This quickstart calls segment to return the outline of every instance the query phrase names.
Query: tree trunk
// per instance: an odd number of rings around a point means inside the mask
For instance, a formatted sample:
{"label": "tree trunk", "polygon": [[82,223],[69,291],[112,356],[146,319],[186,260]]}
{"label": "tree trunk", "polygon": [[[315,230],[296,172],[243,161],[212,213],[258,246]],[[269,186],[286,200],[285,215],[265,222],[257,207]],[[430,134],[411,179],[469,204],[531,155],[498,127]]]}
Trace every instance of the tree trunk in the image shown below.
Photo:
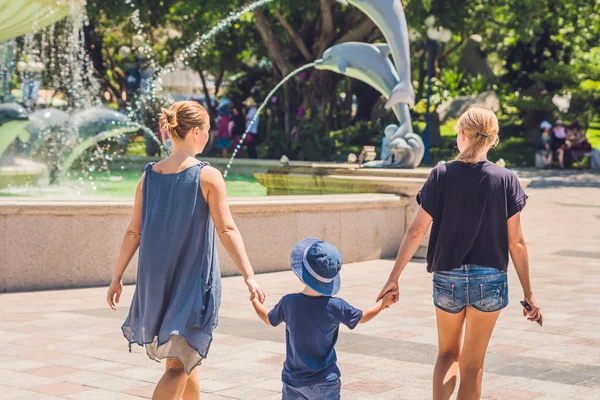
{"label": "tree trunk", "polygon": [[270,27],[268,20],[260,9],[255,9],[253,12],[256,20],[255,24],[260,35],[267,50],[269,57],[275,64],[283,76],[287,76],[294,68],[293,64],[286,59],[284,55],[283,49],[279,41]]}
{"label": "tree trunk", "polygon": [[429,130],[430,134],[430,146],[440,146],[444,143],[441,136],[439,115],[436,110],[430,113],[430,126]]}
{"label": "tree trunk", "polygon": [[224,76],[226,68],[225,67],[224,59],[222,57],[220,61],[219,71],[218,75],[215,81],[215,95],[219,94],[220,87],[222,83]]}
{"label": "tree trunk", "polygon": [[199,74],[203,87],[203,92],[205,97],[206,103],[206,108],[209,114],[210,122],[211,127],[216,127],[217,115],[215,108],[211,101],[209,91],[207,87],[205,75],[199,63],[197,66],[197,71]]}
{"label": "tree trunk", "polygon": [[312,62],[314,58],[307,47],[300,35],[296,32],[285,18],[278,9],[273,9],[274,13],[276,17],[283,27],[290,38],[296,45],[304,57],[307,62]]}

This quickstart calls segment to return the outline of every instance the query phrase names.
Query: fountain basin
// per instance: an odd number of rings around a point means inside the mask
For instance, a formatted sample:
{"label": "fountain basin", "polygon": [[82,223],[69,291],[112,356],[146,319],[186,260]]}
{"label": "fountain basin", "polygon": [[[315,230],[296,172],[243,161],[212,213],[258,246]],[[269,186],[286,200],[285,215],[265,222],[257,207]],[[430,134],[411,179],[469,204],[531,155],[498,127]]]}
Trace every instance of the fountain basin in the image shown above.
{"label": "fountain basin", "polygon": [[42,177],[46,174],[47,170],[44,165],[30,160],[4,156],[0,160],[0,189],[1,189],[11,186],[16,186],[37,185]]}
{"label": "fountain basin", "polygon": [[362,168],[357,165],[347,164],[321,163],[314,163],[308,166],[273,167],[265,173],[256,173],[255,177],[267,190],[268,195],[324,194],[361,193],[395,193],[414,197],[422,187],[430,172],[429,168],[405,169],[380,169]]}
{"label": "fountain basin", "polygon": [[[65,288],[107,285],[110,281],[122,237],[128,225],[133,204],[132,200],[86,200],[5,198],[0,200],[0,292],[24,290]],[[309,237],[317,237],[334,243],[340,250],[346,263],[394,257],[406,228],[409,199],[404,196],[384,194],[355,194],[349,195],[230,198],[230,205],[235,220],[243,236],[250,259],[257,273],[289,270],[289,253],[298,240]],[[220,243],[218,249],[221,269],[224,276],[237,274],[237,270]],[[133,283],[136,277],[137,254],[124,277],[124,283]]]}
{"label": "fountain basin", "polygon": [[[349,164],[321,163],[313,163],[309,165],[298,165],[270,167],[266,173],[255,173],[254,175],[261,185],[265,186],[268,195],[328,194],[361,193],[392,193],[415,197],[429,175],[432,168],[397,169],[363,168],[357,165]],[[526,187],[530,184],[530,179],[520,178],[522,186]]]}

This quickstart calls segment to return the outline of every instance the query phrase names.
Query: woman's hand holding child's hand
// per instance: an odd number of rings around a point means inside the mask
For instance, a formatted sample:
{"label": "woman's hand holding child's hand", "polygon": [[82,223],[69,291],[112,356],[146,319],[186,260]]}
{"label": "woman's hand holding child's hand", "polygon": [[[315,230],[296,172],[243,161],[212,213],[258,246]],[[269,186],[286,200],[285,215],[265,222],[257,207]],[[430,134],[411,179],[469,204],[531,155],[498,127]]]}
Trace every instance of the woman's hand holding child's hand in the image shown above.
{"label": "woman's hand holding child's hand", "polygon": [[256,297],[257,297],[260,303],[264,304],[266,297],[266,293],[260,288],[258,284],[254,278],[248,278],[244,280],[246,284],[250,293],[250,301],[251,301]]}
{"label": "woman's hand holding child's hand", "polygon": [[399,299],[399,289],[398,280],[389,279],[386,283],[380,292],[377,298],[377,301],[384,298],[385,295],[390,292],[395,293],[395,300],[392,304],[398,301]]}
{"label": "woman's hand holding child's hand", "polygon": [[382,296],[383,308],[387,308],[392,305],[398,301],[398,295],[399,293],[397,289],[389,291]]}

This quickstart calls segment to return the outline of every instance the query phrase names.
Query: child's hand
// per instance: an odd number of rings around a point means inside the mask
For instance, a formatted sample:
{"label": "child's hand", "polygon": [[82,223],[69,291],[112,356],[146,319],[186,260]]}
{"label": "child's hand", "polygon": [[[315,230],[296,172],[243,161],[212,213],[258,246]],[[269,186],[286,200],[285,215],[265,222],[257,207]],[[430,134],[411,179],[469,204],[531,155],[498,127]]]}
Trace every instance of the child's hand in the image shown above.
{"label": "child's hand", "polygon": [[399,293],[397,289],[395,290],[389,291],[384,295],[382,299],[384,309],[385,308],[387,308],[397,302],[399,298]]}

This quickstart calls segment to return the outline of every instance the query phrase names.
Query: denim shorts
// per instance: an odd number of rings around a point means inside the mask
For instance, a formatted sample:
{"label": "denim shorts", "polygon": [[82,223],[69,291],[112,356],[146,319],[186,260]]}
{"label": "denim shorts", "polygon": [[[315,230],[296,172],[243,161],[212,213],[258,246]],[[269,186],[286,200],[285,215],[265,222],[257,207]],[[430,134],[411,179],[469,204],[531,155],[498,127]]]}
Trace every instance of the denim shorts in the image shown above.
{"label": "denim shorts", "polygon": [[502,309],[508,305],[508,289],[506,272],[497,269],[473,265],[463,265],[462,267],[448,271],[442,271],[434,272],[433,279],[433,293],[434,305],[441,310],[454,314],[461,312],[467,305],[483,312],[494,312]]}
{"label": "denim shorts", "polygon": [[282,400],[341,400],[341,383],[339,379],[335,381],[319,383],[300,387],[288,385],[284,381],[283,385],[282,396]]}

